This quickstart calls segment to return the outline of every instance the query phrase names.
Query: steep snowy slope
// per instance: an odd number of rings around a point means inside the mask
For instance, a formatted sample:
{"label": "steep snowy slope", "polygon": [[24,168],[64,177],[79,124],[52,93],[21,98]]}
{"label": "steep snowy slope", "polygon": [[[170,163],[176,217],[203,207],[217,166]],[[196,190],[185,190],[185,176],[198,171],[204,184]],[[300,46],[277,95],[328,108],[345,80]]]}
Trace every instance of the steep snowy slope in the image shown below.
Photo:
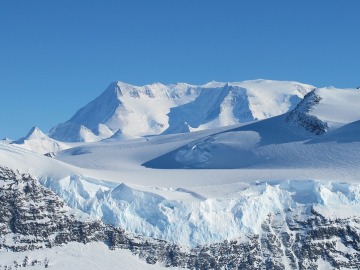
{"label": "steep snowy slope", "polygon": [[207,129],[255,121],[264,119],[282,114],[294,108],[307,93],[315,87],[293,82],[288,82],[261,80],[249,81],[229,83],[209,83],[203,86],[207,91],[201,91],[198,97],[192,102],[177,107],[171,108],[169,115],[169,128],[163,133],[167,134]]}
{"label": "steep snowy slope", "polygon": [[54,140],[45,135],[38,127],[33,127],[26,136],[22,138],[11,143],[18,145],[23,148],[29,150],[33,151],[39,154],[53,153],[70,148],[76,145],[72,144],[68,144]]}
{"label": "steep snowy slope", "polygon": [[[170,108],[193,100],[197,95],[197,88],[186,84],[179,84],[167,86],[158,83],[141,87],[127,84],[120,82],[114,82],[97,98],[78,111],[70,120],[54,127],[50,132],[50,137],[58,140],[67,141],[94,141],[106,138],[112,136],[118,129],[124,134],[138,136],[156,134],[160,133],[166,128],[167,118],[166,114]],[[105,126],[108,129],[106,133],[101,131]]]}
{"label": "steep snowy slope", "polygon": [[159,83],[140,87],[119,82],[113,83],[97,98],[81,109],[68,121],[55,126],[50,132],[50,137],[62,141],[85,141],[89,142],[96,141],[109,137],[118,130],[125,134],[135,136],[153,135],[163,133],[170,134],[231,125],[275,116],[286,112],[296,106],[303,96],[311,90],[313,86],[292,82],[257,80],[231,83],[222,83],[214,82],[199,86],[182,83],[171,85],[163,85]]}

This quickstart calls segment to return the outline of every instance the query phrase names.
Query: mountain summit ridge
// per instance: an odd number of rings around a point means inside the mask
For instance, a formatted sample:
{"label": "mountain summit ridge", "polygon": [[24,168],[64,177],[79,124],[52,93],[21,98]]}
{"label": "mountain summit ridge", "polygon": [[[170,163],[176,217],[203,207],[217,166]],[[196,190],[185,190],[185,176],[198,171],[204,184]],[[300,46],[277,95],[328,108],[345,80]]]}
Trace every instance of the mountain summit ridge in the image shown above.
{"label": "mountain summit ridge", "polygon": [[[113,136],[119,129],[124,135],[139,136],[180,133],[230,125],[263,119],[284,113],[295,107],[302,98],[315,87],[295,82],[262,80],[239,82],[211,82],[201,85],[193,85],[185,83],[179,83],[166,85],[159,83],[137,86],[118,81],[110,84],[102,94],[77,111],[67,122],[58,124],[50,130],[49,136],[54,139],[67,142],[83,141],[87,142],[98,141]],[[194,122],[194,116],[199,119]]]}

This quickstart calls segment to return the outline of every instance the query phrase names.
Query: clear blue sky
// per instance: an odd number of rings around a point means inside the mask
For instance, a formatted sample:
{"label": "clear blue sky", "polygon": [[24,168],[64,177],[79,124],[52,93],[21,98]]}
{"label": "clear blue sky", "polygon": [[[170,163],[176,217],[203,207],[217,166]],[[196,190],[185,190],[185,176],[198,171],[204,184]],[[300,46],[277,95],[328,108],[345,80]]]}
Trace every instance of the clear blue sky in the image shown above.
{"label": "clear blue sky", "polygon": [[139,85],[155,82],[169,83],[182,82],[201,84],[212,80],[223,81],[237,81],[261,78],[279,80],[293,80],[320,86],[355,87],[360,84],[360,0],[304,0],[300,1],[290,0],[148,0],[111,1],[75,0],[1,0],[0,8],[0,137],[18,138],[26,134],[32,126],[37,125],[46,132],[57,123],[66,121],[81,107],[97,96],[113,81],[118,80]]}

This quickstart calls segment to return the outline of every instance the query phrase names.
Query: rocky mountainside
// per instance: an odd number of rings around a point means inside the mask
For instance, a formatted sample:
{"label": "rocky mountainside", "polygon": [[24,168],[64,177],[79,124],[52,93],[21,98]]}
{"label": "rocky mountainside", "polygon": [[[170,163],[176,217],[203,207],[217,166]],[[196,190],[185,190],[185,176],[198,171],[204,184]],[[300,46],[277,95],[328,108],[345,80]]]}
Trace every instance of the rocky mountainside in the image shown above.
{"label": "rocky mountainside", "polygon": [[263,119],[282,114],[295,107],[302,98],[314,87],[309,85],[293,82],[270,81],[264,80],[249,81],[228,83],[211,82],[201,86],[182,83],[165,85],[159,83],[142,86],[136,86],[120,82],[114,82],[98,97],[82,108],[68,121],[57,125],[51,129],[49,136],[59,141],[72,142],[84,141],[90,142],[108,138],[118,131],[125,135],[138,136],[154,135],[163,133],[168,134],[179,133],[231,125]]}
{"label": "rocky mountainside", "polygon": [[[0,167],[0,198],[1,202],[0,219],[1,250],[16,251],[30,250],[44,248],[50,248],[55,245],[59,245],[74,241],[85,243],[91,241],[95,241],[106,240],[107,227],[100,222],[94,221],[81,221],[75,217],[70,208],[57,196],[51,191],[39,185],[37,181],[29,175],[25,174],[21,175],[4,167]],[[122,235],[122,231],[118,231],[119,235]]]}
{"label": "rocky mountainside", "polygon": [[[325,217],[317,207],[303,207],[299,205],[301,211],[289,207],[286,213],[281,212],[274,214],[269,213],[266,219],[262,221],[260,233],[239,235],[239,238],[214,244],[187,249],[165,241],[128,235],[122,230],[98,221],[87,219],[74,212],[56,195],[51,191],[39,184],[37,180],[26,174],[20,174],[4,167],[0,167],[0,252],[17,252],[25,250],[44,249],[50,249],[57,245],[65,245],[70,242],[80,242],[85,244],[94,241],[101,241],[106,243],[110,249],[128,249],[150,264],[160,263],[168,267],[172,266],[185,267],[189,269],[319,269],[327,268],[342,269],[357,269],[360,264],[360,219],[356,217],[330,219]],[[46,268],[51,267],[51,261],[39,261],[25,257],[21,262],[14,262],[14,268],[29,268],[36,265],[42,265]],[[10,266],[0,264],[0,268],[10,270]]]}
{"label": "rocky mountainside", "polygon": [[315,116],[309,114],[312,108],[320,102],[322,98],[318,95],[313,90],[306,95],[303,100],[299,103],[297,107],[288,114],[286,120],[291,123],[300,126],[304,128],[308,131],[317,135],[325,133],[328,129],[328,125],[326,122],[322,122],[320,119]]}
{"label": "rocky mountainside", "polygon": [[352,122],[359,120],[359,112],[360,92],[354,89],[338,89],[331,87],[326,88],[321,88],[315,89],[308,93],[295,109],[290,112],[287,117],[287,121],[295,126],[299,126],[312,133],[318,135],[324,134],[324,133],[341,127]]}

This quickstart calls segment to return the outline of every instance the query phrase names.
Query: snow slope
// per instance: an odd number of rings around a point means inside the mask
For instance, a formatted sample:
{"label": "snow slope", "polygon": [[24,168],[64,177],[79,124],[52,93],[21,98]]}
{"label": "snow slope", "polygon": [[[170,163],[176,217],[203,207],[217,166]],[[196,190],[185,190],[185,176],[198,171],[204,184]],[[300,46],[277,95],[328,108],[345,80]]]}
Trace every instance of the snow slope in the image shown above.
{"label": "snow slope", "polygon": [[[360,96],[358,91],[354,90],[322,89],[316,89],[305,96],[304,100],[290,113],[211,135],[202,139],[194,141],[183,147],[146,163],[145,166],[155,168],[283,168],[327,168],[332,166],[339,167],[353,167],[360,162],[359,156],[360,146],[356,131],[348,135],[349,128],[339,129],[339,127],[349,125],[356,130],[357,126],[356,120],[360,120]],[[328,139],[336,137],[347,137],[353,143],[341,143]],[[328,132],[321,137],[315,136]]]}
{"label": "snow slope", "polygon": [[213,128],[262,119],[282,114],[293,108],[313,87],[309,85],[292,82],[271,81],[263,80],[229,83],[214,82],[199,86],[182,83],[167,85],[158,83],[142,86],[135,86],[120,82],[113,83],[97,98],[82,108],[68,121],[55,126],[50,132],[50,137],[57,140],[66,142],[77,141],[93,142],[109,137],[119,130],[124,134],[135,136],[155,135],[162,133],[169,134]]}
{"label": "snow slope", "polygon": [[11,144],[0,142],[0,161],[1,165],[23,173],[28,173],[35,177],[50,177],[55,179],[59,179],[68,175],[79,174],[82,172],[78,168],[73,166],[51,158],[45,156],[23,148],[15,144]]}
{"label": "snow slope", "polygon": [[54,247],[50,249],[19,252],[0,252],[0,270],[6,269],[5,266],[15,268],[16,264],[23,266],[24,261],[29,261],[24,268],[31,270],[45,269],[45,263],[47,263],[49,269],[58,270],[68,269],[80,270],[84,269],[89,270],[95,270],[102,269],[106,270],[119,269],[127,270],[144,269],[154,270],[159,269],[178,269],[180,268],[168,267],[166,268],[158,264],[156,265],[150,265],[131,254],[131,252],[126,250],[119,250],[111,251],[104,243],[90,243],[86,244],[76,243],[70,243],[62,247]]}

